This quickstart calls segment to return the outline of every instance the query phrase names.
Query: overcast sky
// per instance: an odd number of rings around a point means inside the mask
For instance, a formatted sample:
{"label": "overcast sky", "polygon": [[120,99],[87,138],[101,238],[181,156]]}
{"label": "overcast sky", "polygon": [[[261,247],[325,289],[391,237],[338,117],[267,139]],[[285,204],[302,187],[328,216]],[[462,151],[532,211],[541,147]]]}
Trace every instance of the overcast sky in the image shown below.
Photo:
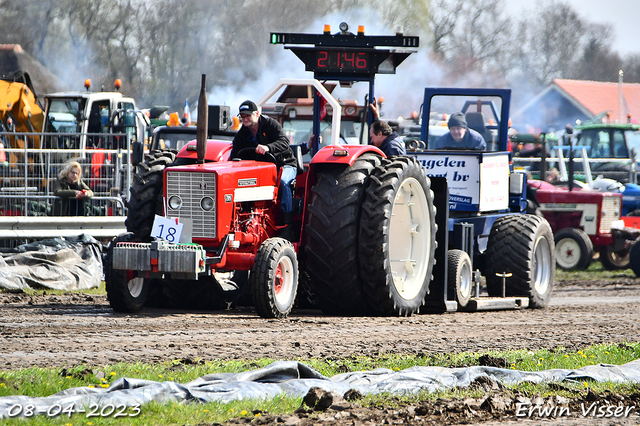
{"label": "overcast sky", "polygon": [[[615,39],[612,46],[623,56],[632,53],[640,53],[640,0],[563,0],[570,4],[579,14],[583,18],[589,22],[605,24],[611,24],[615,32]],[[524,10],[530,10],[539,3],[528,0],[505,0],[506,9],[508,14],[520,17]],[[547,4],[546,0],[543,4]]]}

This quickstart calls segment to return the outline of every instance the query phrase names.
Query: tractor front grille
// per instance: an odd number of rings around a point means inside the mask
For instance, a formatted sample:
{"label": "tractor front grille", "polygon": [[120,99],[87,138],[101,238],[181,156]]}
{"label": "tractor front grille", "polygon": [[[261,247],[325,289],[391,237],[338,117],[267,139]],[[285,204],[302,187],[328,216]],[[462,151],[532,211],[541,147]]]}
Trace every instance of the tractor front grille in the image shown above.
{"label": "tractor front grille", "polygon": [[[192,224],[192,238],[216,238],[216,216],[217,212],[216,197],[216,175],[212,173],[192,172],[168,172],[167,174],[167,216],[171,218],[176,217],[183,223],[185,218],[190,220]],[[172,197],[179,197],[179,207],[172,207]],[[202,205],[212,205],[212,209],[208,211]],[[174,198],[174,203],[178,200]]]}
{"label": "tractor front grille", "polygon": [[610,234],[613,221],[619,220],[621,212],[621,199],[619,196],[605,195],[604,194],[602,203],[600,225],[600,233]]}

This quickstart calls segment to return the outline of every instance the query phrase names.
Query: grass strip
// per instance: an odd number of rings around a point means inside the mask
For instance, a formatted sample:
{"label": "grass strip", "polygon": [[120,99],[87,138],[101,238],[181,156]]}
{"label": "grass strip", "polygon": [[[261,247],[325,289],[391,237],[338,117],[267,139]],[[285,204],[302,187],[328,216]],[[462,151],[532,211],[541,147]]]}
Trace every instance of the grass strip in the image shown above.
{"label": "grass strip", "polygon": [[[374,358],[355,356],[339,359],[296,359],[328,377],[341,373],[386,368],[397,371],[416,366],[462,367],[478,365],[489,365],[525,371],[538,371],[550,369],[573,369],[601,363],[620,365],[640,358],[640,342],[628,342],[615,344],[600,344],[573,351],[560,347],[535,351],[520,350],[501,352],[494,351],[470,353],[413,355],[382,354]],[[62,368],[29,368],[11,371],[0,371],[0,396],[21,395],[38,397],[47,396],[72,387],[106,387],[117,378],[124,377],[185,383],[207,374],[228,372],[235,373],[257,369],[271,364],[274,360],[264,359],[247,361],[235,360],[202,361],[177,359],[170,362],[155,364],[134,363],[130,364],[121,363],[101,366],[78,365]],[[41,415],[25,419],[3,420],[4,424],[33,425],[192,425],[221,423],[237,417],[253,418],[268,414],[272,415],[291,414],[302,405],[302,399],[283,396],[266,401],[258,400],[235,401],[227,404],[219,403],[153,403],[142,406],[138,415],[121,418],[110,416],[87,417],[83,415],[49,417]],[[640,392],[640,385],[588,382],[582,383],[542,384],[523,383],[512,388],[532,395],[537,394],[546,397],[553,395],[572,396],[587,389],[595,393],[610,392],[629,394]],[[430,394],[425,392],[410,396],[378,395],[364,396],[356,402],[364,406],[399,405],[430,400],[476,398],[482,389],[455,388]]]}

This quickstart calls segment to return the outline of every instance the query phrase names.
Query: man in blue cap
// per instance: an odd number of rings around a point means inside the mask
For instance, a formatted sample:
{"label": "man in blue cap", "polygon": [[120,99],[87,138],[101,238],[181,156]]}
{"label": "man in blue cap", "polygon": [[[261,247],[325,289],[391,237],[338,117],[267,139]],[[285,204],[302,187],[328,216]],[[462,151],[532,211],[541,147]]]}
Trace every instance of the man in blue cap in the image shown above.
{"label": "man in blue cap", "polygon": [[452,114],[448,122],[449,132],[438,138],[432,148],[435,149],[461,149],[486,150],[486,143],[481,134],[474,130],[467,127],[467,123],[464,114],[461,112],[457,112]]}

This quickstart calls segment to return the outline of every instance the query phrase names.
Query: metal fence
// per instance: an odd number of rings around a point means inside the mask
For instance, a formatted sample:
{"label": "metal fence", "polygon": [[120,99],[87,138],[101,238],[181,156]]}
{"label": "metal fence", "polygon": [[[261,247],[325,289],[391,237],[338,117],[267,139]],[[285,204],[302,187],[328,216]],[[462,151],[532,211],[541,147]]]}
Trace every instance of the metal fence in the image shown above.
{"label": "metal fence", "polygon": [[[601,175],[604,177],[616,180],[625,183],[638,183],[639,179],[637,167],[637,163],[631,159],[621,158],[589,158],[583,150],[575,157],[575,171],[579,174],[583,174],[588,173],[591,178],[595,178]],[[516,157],[512,158],[514,167],[519,168],[531,173],[536,178],[540,178],[538,174],[541,168],[541,157]],[[552,154],[560,155],[556,157],[552,156],[546,158],[546,163],[545,168],[547,176],[552,168],[559,172],[560,177],[567,175],[568,164],[569,159],[561,155],[561,151],[555,150]]]}
{"label": "metal fence", "polygon": [[[130,140],[127,135],[62,133],[5,133],[0,133],[0,141],[5,146],[0,151],[0,217],[32,217],[30,223],[37,229],[45,229],[47,222],[53,223],[50,219],[57,216],[84,216],[82,225],[78,224],[77,230],[97,229],[112,228],[112,223],[122,223],[122,227],[112,232],[124,230],[124,220],[132,173],[130,162]],[[54,184],[68,161],[77,161],[82,167],[81,179],[93,190],[93,197],[85,200],[62,199],[54,195]],[[0,222],[0,237],[11,238],[2,233],[12,220],[7,218],[7,223]],[[63,228],[73,233],[73,218]],[[59,225],[52,225],[52,229],[61,229]],[[66,209],[59,208],[64,203]]]}

